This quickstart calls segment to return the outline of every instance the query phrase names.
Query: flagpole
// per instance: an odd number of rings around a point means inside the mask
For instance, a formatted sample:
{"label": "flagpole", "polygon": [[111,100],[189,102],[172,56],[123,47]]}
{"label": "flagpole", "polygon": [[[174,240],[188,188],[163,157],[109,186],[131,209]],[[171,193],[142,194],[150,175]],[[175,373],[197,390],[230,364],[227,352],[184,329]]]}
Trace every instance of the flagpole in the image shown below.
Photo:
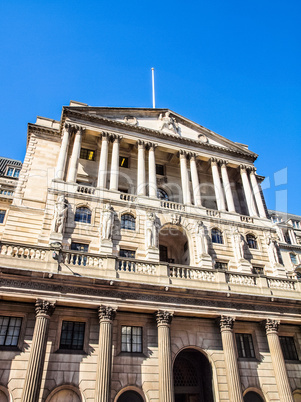
{"label": "flagpole", "polygon": [[154,74],[154,68],[151,68],[152,72],[152,98],[153,108],[155,108],[155,89]]}

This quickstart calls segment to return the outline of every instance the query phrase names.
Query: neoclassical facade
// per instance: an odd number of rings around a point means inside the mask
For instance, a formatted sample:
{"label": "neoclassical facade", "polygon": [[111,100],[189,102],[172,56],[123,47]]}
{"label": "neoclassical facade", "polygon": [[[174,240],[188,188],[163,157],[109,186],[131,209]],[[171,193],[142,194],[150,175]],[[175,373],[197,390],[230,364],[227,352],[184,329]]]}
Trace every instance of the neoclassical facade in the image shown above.
{"label": "neoclassical facade", "polygon": [[167,109],[93,107],[73,101],[63,108],[60,121],[38,117],[36,123],[28,125],[27,152],[10,202],[2,205],[5,217],[0,224],[0,265],[1,301],[0,324],[0,401],[43,402],[82,401],[109,402],[169,402],[258,401],[301,401],[301,284],[297,274],[298,266],[283,258],[279,230],[269,218],[260,185],[264,177],[257,175],[254,165],[257,156],[245,145],[233,142]]}

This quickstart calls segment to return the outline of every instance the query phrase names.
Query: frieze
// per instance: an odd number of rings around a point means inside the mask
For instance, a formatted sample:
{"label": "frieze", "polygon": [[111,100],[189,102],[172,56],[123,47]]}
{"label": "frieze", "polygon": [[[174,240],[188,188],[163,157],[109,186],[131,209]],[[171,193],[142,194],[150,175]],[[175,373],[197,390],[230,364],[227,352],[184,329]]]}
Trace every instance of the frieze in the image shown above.
{"label": "frieze", "polygon": [[220,212],[216,210],[206,209],[206,212],[207,216],[214,217],[221,217],[221,213]]}

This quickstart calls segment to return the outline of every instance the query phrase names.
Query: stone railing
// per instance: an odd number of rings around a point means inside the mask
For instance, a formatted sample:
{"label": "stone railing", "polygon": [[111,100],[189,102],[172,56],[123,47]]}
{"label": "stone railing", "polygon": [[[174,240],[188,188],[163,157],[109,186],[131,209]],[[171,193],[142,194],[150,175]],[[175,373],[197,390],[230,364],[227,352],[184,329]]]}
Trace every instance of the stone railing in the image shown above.
{"label": "stone railing", "polygon": [[287,279],[281,279],[271,278],[267,278],[267,281],[269,288],[279,289],[288,290],[296,290],[296,284],[295,286],[296,281]]}
{"label": "stone railing", "polygon": [[41,261],[45,260],[46,254],[48,250],[46,249],[35,247],[17,245],[1,244],[1,249],[0,254],[3,256],[11,257],[20,259],[35,260],[41,260]]}
{"label": "stone railing", "polygon": [[67,252],[62,252],[62,257],[60,262],[64,264],[76,266],[91,267],[98,268],[102,268],[103,264],[103,258],[98,256],[89,254],[88,253],[73,251],[69,251]]}
{"label": "stone railing", "polygon": [[256,276],[253,276],[246,274],[226,273],[226,279],[227,283],[232,284],[248,286],[256,286]]}
{"label": "stone railing", "polygon": [[120,195],[120,199],[124,201],[133,202],[135,202],[137,199],[137,197],[133,195],[126,193],[121,193]]}
{"label": "stone railing", "polygon": [[82,194],[86,194],[93,195],[95,192],[95,187],[90,186],[78,185],[77,188],[77,192]]}
{"label": "stone railing", "polygon": [[133,273],[142,274],[155,275],[157,271],[157,266],[158,264],[148,262],[144,262],[135,260],[127,259],[123,259],[119,258],[116,263],[116,270],[120,272],[129,272]]}
{"label": "stone railing", "polygon": [[160,206],[164,208],[174,210],[185,211],[185,205],[180,203],[179,203],[163,200],[160,201]]}
{"label": "stone railing", "polygon": [[188,267],[178,266],[174,266],[174,265],[169,267],[169,274],[170,278],[190,279],[206,281],[212,282],[216,281],[216,272],[206,269]]}

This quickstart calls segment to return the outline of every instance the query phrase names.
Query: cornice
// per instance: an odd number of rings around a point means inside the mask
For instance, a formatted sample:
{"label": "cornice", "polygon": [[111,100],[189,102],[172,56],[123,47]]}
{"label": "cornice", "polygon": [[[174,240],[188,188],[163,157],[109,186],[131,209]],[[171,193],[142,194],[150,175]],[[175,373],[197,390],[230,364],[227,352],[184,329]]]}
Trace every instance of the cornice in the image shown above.
{"label": "cornice", "polygon": [[[202,149],[206,149],[213,150],[228,154],[239,155],[253,162],[256,160],[257,156],[256,154],[245,153],[237,150],[228,148],[228,149],[219,146],[206,143],[201,143],[198,141],[186,138],[180,137],[175,135],[162,132],[161,131],[139,126],[134,126],[130,124],[125,122],[117,121],[103,117],[92,115],[78,111],[68,107],[63,107],[63,117],[74,117],[83,120],[106,124],[114,127],[127,129],[129,131],[141,133],[151,135],[154,137],[162,139],[163,138],[176,142],[178,144],[192,145],[197,148]],[[212,134],[214,133],[208,131]]]}
{"label": "cornice", "polygon": [[42,132],[48,134],[54,134],[59,135],[60,133],[60,131],[59,130],[48,127],[41,126],[36,124],[28,123],[28,132],[33,132],[31,133],[38,132]]}

